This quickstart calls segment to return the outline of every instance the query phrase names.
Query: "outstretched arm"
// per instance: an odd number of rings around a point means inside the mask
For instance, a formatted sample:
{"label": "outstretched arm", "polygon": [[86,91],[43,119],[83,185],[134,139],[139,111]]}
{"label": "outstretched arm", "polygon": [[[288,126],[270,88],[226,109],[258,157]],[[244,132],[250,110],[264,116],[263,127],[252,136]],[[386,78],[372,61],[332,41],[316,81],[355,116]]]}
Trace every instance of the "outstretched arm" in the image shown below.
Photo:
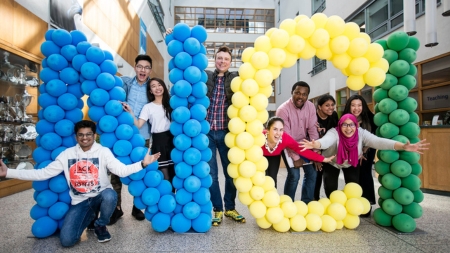
{"label": "outstretched arm", "polygon": [[422,150],[426,150],[429,148],[425,146],[427,146],[431,144],[429,143],[425,143],[426,139],[424,139],[418,142],[419,143],[411,144],[409,141],[405,144],[400,142],[396,142],[394,145],[395,150],[404,151],[416,152],[417,153],[422,154],[424,153],[420,151]]}
{"label": "outstretched arm", "polygon": [[7,174],[8,168],[3,162],[1,158],[0,161],[0,177],[5,177]]}
{"label": "outstretched arm", "polygon": [[142,164],[145,168],[146,167],[150,164],[158,160],[161,154],[158,151],[158,153],[151,155],[148,153],[147,153],[142,162]]}
{"label": "outstretched arm", "polygon": [[122,102],[123,109],[127,112],[131,114],[134,120],[134,124],[139,128],[141,128],[146,121],[142,119],[139,118],[139,119],[134,115],[133,111],[130,106],[130,105],[126,104],[128,103]]}

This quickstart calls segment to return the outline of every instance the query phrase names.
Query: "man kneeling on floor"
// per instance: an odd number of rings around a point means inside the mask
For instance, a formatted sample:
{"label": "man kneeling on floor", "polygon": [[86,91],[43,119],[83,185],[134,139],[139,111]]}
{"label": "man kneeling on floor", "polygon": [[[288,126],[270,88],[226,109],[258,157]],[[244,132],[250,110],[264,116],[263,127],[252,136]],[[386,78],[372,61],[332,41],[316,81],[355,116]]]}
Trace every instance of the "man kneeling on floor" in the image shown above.
{"label": "man kneeling on floor", "polygon": [[45,168],[38,170],[22,170],[8,169],[6,165],[0,159],[0,177],[5,176],[9,178],[15,178],[25,180],[32,180],[39,181],[48,179],[57,175],[63,171],[70,189],[71,202],[71,206],[66,215],[60,233],[60,239],[62,246],[67,247],[72,246],[79,241],[82,233],[96,217],[96,213],[100,212],[100,217],[94,221],[94,228],[99,242],[106,242],[110,240],[111,236],[106,227],[116,206],[117,198],[117,194],[112,188],[107,173],[108,168],[114,174],[124,177],[139,171],[159,158],[159,153],[152,155],[147,154],[142,161],[129,165],[125,165],[115,158],[111,151],[107,148],[95,142],[96,136],[96,124],[91,121],[83,120],[75,124],[74,131],[76,135],[77,145],[67,149],[60,154],[56,159]]}

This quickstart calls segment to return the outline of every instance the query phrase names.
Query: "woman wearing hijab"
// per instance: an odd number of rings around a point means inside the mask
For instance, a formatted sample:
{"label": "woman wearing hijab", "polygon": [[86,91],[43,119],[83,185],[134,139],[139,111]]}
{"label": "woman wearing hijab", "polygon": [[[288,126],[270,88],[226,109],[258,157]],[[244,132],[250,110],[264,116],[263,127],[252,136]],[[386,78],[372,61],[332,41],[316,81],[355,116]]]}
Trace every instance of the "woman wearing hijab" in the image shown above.
{"label": "woman wearing hijab", "polygon": [[421,150],[425,150],[429,143],[425,143],[425,139],[412,145],[409,141],[406,144],[388,139],[378,137],[360,127],[355,116],[351,114],[345,114],[340,119],[337,127],[328,131],[322,139],[310,141],[305,140],[299,144],[306,149],[323,149],[322,155],[326,157],[336,155],[335,159],[329,163],[323,163],[323,177],[325,194],[329,197],[332,192],[338,188],[338,183],[339,169],[342,169],[346,183],[354,182],[359,184],[359,170],[352,168],[358,166],[359,158],[363,153],[363,147],[370,147],[375,149],[384,150],[409,151],[422,154]]}

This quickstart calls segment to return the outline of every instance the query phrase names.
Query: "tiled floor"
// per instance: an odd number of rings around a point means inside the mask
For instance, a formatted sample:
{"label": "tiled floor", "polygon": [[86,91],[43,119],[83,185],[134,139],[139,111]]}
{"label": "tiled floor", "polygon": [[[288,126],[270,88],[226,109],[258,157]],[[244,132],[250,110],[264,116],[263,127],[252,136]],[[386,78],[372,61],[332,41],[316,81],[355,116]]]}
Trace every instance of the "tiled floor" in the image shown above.
{"label": "tiled floor", "polygon": [[[34,204],[33,197],[33,189],[0,199],[0,252],[134,252],[306,252],[387,252],[391,253],[398,252],[450,252],[450,197],[425,194],[425,200],[421,203],[424,213],[423,217],[417,220],[417,227],[425,232],[420,234],[405,234],[401,235],[376,225],[372,218],[362,218],[360,226],[354,230],[345,229],[329,233],[322,232],[282,233],[277,232],[272,229],[265,230],[259,228],[247,209],[243,204],[237,202],[237,208],[247,219],[247,224],[239,224],[227,219],[218,227],[212,227],[206,234],[179,234],[169,231],[162,233],[154,232],[149,221],[136,221],[131,215],[132,199],[125,186],[123,194],[123,207],[125,214],[115,225],[107,227],[112,235],[112,241],[105,243],[98,243],[93,232],[89,231],[84,234],[81,242],[70,248],[62,248],[57,235],[44,239],[31,238],[31,226],[33,222],[29,215],[29,211]],[[279,189],[283,189],[286,170],[280,169],[278,181]],[[299,199],[301,186],[295,196]],[[342,177],[340,183],[343,188]]]}

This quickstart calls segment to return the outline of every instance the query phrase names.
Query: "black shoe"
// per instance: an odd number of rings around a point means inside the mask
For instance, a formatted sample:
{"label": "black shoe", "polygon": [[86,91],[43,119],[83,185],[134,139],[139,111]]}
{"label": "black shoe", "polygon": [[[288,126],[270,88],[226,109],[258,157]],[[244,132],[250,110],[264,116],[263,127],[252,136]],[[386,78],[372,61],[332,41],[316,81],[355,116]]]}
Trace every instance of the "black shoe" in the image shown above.
{"label": "black shoe", "polygon": [[99,242],[106,242],[111,240],[111,236],[106,227],[107,226],[96,226],[95,229],[95,234],[97,235],[98,241]]}
{"label": "black shoe", "polygon": [[136,218],[135,219],[140,221],[145,219],[145,216],[143,212],[135,206],[133,206],[132,212],[132,216]]}
{"label": "black shoe", "polygon": [[123,212],[121,207],[119,206],[120,207],[116,207],[113,213],[110,218],[110,221],[108,225],[112,225],[116,223],[117,222],[119,218],[123,216]]}

